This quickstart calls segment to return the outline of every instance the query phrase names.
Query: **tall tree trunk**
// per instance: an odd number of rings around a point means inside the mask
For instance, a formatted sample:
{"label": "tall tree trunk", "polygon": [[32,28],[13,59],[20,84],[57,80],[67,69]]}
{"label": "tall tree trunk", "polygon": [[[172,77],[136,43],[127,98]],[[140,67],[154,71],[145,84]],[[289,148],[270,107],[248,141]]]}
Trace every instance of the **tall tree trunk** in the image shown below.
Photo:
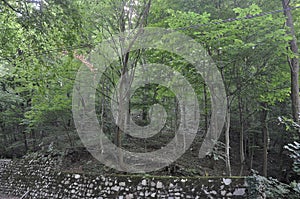
{"label": "tall tree trunk", "polygon": [[263,138],[263,174],[266,178],[267,176],[268,158],[269,138],[269,135],[267,121],[268,113],[267,104],[265,103],[261,103],[262,108],[261,113],[261,123]]}
{"label": "tall tree trunk", "polygon": [[227,175],[231,176],[231,171],[230,154],[230,105],[228,105],[227,111],[226,122],[225,139],[225,145],[226,161],[226,165]]}
{"label": "tall tree trunk", "polygon": [[[293,120],[298,123],[299,121],[300,106],[299,89],[299,79],[298,81],[299,73],[299,61],[297,57],[293,56],[292,58],[288,57],[288,61],[290,66],[291,72],[291,90],[292,110]],[[290,8],[290,0],[282,0],[283,7],[285,10],[284,14],[287,18],[286,25],[291,29],[287,32],[294,38],[289,42],[290,44],[290,48],[292,52],[296,55],[298,54],[298,50],[297,41],[294,28],[293,20]]]}
{"label": "tall tree trunk", "polygon": [[[239,149],[240,161],[240,174],[238,175],[242,175],[244,167],[245,158],[244,145],[244,119],[243,110],[244,112],[243,102],[241,94],[242,88],[242,82],[241,78],[242,74],[241,72],[242,68],[238,67],[236,67],[235,74],[236,72],[237,82],[237,91],[239,92],[238,97],[238,104],[239,116],[240,130],[239,141],[239,145],[240,151]],[[245,59],[245,65],[247,64]]]}
{"label": "tall tree trunk", "polygon": [[33,141],[33,151],[36,151],[36,133],[34,129],[32,129],[31,132],[31,137]]}
{"label": "tall tree trunk", "polygon": [[119,157],[118,155],[119,162],[119,166],[122,168],[124,168],[123,154],[121,149],[122,145],[122,135],[123,131],[121,130],[125,129],[125,123],[126,119],[125,112],[128,111],[128,107],[126,107],[128,101],[127,93],[126,93],[128,85],[127,82],[127,73],[126,75],[127,70],[127,66],[129,54],[128,52],[125,56],[124,60],[126,60],[122,63],[124,63],[122,71],[121,76],[120,84],[118,89],[119,93],[118,100],[118,110],[117,121],[118,127],[117,125],[117,130],[115,138],[115,143],[118,148],[119,152]]}
{"label": "tall tree trunk", "polygon": [[240,145],[239,143],[240,147],[240,165],[241,163],[240,171],[240,175],[242,175],[244,168],[245,159],[244,146],[244,125],[243,108],[243,104],[242,104],[243,102],[241,97],[239,94],[238,100],[239,112],[240,128]]}
{"label": "tall tree trunk", "polygon": [[204,111],[205,127],[205,132],[209,131],[208,130],[208,124],[209,126],[208,121],[209,120],[208,117],[209,117],[208,114],[208,99],[207,90],[207,86],[204,81],[203,85],[203,89],[204,101]]}
{"label": "tall tree trunk", "polygon": [[26,154],[29,148],[28,147],[28,143],[26,133],[25,131],[21,132],[23,133],[24,144],[25,152]]}

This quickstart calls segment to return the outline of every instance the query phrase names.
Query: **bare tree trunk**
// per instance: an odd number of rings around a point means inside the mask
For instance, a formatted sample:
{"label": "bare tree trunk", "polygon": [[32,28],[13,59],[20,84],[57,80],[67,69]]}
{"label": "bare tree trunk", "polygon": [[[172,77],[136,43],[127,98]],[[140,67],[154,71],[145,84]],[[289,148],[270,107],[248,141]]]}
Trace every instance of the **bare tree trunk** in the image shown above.
{"label": "bare tree trunk", "polygon": [[227,173],[230,177],[232,175],[231,172],[230,154],[230,106],[228,105],[227,111],[226,122],[225,139],[225,145],[226,161],[226,167]]}
{"label": "bare tree trunk", "polygon": [[[181,114],[183,118],[182,121],[183,119],[183,128],[186,129],[186,123],[187,123],[186,119],[185,115],[186,117],[186,108],[184,102],[182,105],[182,111],[181,109],[182,113]],[[184,152],[186,149],[186,135],[184,132],[183,137],[183,141],[184,143],[183,142]]]}
{"label": "bare tree trunk", "polygon": [[120,85],[118,89],[119,92],[118,97],[118,112],[117,121],[118,127],[117,125],[117,130],[115,138],[115,143],[118,148],[119,152],[119,164],[122,169],[124,165],[123,158],[123,153],[121,152],[122,142],[122,129],[125,129],[125,121],[126,119],[124,117],[125,111],[129,111],[128,110],[126,107],[127,99],[126,89],[128,85],[127,84],[127,73],[126,75],[127,70],[127,66],[129,54],[128,52],[125,57],[125,59],[123,67],[121,76]]}
{"label": "bare tree trunk", "polygon": [[268,161],[268,157],[269,139],[269,135],[267,122],[268,112],[267,105],[266,103],[262,103],[261,118],[262,131],[263,137],[263,174],[266,178],[267,176]]}
{"label": "bare tree trunk", "polygon": [[[291,90],[292,110],[293,120],[298,123],[299,121],[300,106],[299,89],[299,79],[298,81],[299,75],[299,61],[297,57],[293,56],[292,58],[288,57],[288,61],[290,66],[291,72]],[[296,55],[298,55],[298,50],[297,41],[294,28],[293,20],[290,8],[290,0],[282,0],[282,4],[285,11],[284,13],[287,18],[286,25],[291,29],[287,32],[294,38],[289,42],[290,44],[290,48],[292,52]]]}
{"label": "bare tree trunk", "polygon": [[[104,127],[105,125],[105,110],[106,112],[105,105],[106,97],[104,96],[102,96],[101,101],[101,126]],[[103,136],[101,133],[99,140],[101,148],[101,153],[105,152],[102,150],[104,150],[103,143]],[[103,80],[102,85],[103,92],[106,92],[107,95],[108,90],[106,86],[104,81]]]}
{"label": "bare tree trunk", "polygon": [[240,169],[240,177],[243,173],[244,165],[245,161],[244,144],[244,122],[243,111],[243,107],[242,103],[243,103],[241,96],[239,94],[238,100],[239,112],[240,128],[240,159],[241,168]]}
{"label": "bare tree trunk", "polygon": [[28,143],[26,133],[25,131],[22,132],[23,134],[24,141],[25,153],[27,152],[29,148],[28,147]]}
{"label": "bare tree trunk", "polygon": [[208,116],[209,118],[208,113],[208,103],[207,90],[207,86],[204,81],[203,86],[204,91],[203,89],[204,101],[204,109],[205,125],[205,131],[203,132],[207,132],[208,130]]}
{"label": "bare tree trunk", "polygon": [[[238,90],[240,94],[238,94],[238,102],[239,118],[240,128],[239,139],[239,143],[240,167],[240,171],[239,175],[241,176],[243,172],[245,159],[244,144],[244,122],[243,111],[244,107],[243,106],[243,102],[241,94],[242,88],[242,82],[241,78],[242,74],[239,67],[236,67],[235,74],[236,72],[237,82],[237,92]],[[245,59],[245,65],[248,64],[246,63],[247,59]]]}
{"label": "bare tree trunk", "polygon": [[33,142],[33,150],[36,151],[36,133],[34,129],[31,130],[31,135]]}

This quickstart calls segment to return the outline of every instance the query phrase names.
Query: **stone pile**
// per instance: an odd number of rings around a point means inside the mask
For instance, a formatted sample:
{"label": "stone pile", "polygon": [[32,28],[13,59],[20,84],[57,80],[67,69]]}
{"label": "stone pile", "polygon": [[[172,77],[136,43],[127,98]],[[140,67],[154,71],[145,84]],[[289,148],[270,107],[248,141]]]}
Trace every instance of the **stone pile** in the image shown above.
{"label": "stone pile", "polygon": [[1,175],[2,171],[4,171],[6,167],[10,165],[12,162],[12,160],[8,159],[0,159],[0,173]]}
{"label": "stone pile", "polygon": [[220,177],[216,178],[188,178],[166,177],[128,176],[111,176],[91,175],[76,173],[69,173],[59,172],[55,167],[57,162],[47,159],[40,158],[38,161],[34,160],[10,163],[9,167],[5,166],[0,175],[0,193],[21,196],[29,190],[28,198],[44,199],[45,198],[80,199],[96,199],[115,198],[122,199],[145,198],[167,198],[171,199],[184,198],[246,198],[247,189],[244,178],[224,178]]}

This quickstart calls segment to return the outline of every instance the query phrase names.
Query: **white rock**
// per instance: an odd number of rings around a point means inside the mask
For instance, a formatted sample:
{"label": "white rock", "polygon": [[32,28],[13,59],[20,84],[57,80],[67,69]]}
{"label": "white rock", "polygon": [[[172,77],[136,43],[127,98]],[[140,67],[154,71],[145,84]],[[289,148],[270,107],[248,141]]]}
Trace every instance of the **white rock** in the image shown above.
{"label": "white rock", "polygon": [[225,185],[230,185],[232,182],[232,180],[230,179],[223,178],[223,181]]}
{"label": "white rock", "polygon": [[110,189],[113,191],[114,191],[118,192],[120,188],[119,186],[115,186]]}
{"label": "white rock", "polygon": [[213,190],[209,192],[212,193],[210,194],[217,195],[217,192],[214,190]]}
{"label": "white rock", "polygon": [[142,185],[145,186],[147,185],[147,182],[144,178],[142,181]]}
{"label": "white rock", "polygon": [[233,195],[237,196],[241,196],[245,195],[245,188],[236,188],[234,191]]}
{"label": "white rock", "polygon": [[233,194],[231,193],[229,193],[225,196],[233,196]]}
{"label": "white rock", "polygon": [[126,184],[125,182],[120,182],[119,185],[120,186],[124,187]]}
{"label": "white rock", "polygon": [[75,179],[79,179],[80,177],[80,175],[79,174],[75,174],[74,177]]}
{"label": "white rock", "polygon": [[225,196],[226,195],[226,191],[224,190],[222,190],[221,193],[222,196]]}
{"label": "white rock", "polygon": [[126,195],[126,199],[133,199],[134,198],[133,194],[128,194],[130,195]]}
{"label": "white rock", "polygon": [[161,189],[163,186],[162,182],[158,181],[156,185],[156,188]]}
{"label": "white rock", "polygon": [[150,196],[152,194],[150,192],[146,191],[145,194],[146,197]]}

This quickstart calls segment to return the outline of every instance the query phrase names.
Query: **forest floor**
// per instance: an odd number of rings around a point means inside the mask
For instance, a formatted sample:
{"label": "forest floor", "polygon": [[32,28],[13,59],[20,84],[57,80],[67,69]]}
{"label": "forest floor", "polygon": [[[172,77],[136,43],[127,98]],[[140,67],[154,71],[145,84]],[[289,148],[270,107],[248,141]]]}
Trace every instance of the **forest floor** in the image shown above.
{"label": "forest floor", "polygon": [[[224,148],[222,144],[215,151],[215,156],[208,156],[202,159],[199,159],[198,154],[203,139],[201,135],[197,135],[192,145],[188,148],[187,152],[169,166],[159,170],[148,173],[149,175],[162,176],[227,176],[224,158]],[[71,148],[65,153],[63,160],[63,170],[70,172],[92,173],[109,175],[112,174],[127,174],[107,167],[91,156],[89,152],[83,147]],[[253,157],[252,168],[250,166],[250,160],[247,160],[241,172],[241,165],[239,162],[239,148],[237,144],[231,144],[231,168],[233,176],[244,176],[251,175],[252,169],[261,173],[262,171],[262,162],[263,157],[262,150],[257,149]],[[126,140],[123,144],[123,148],[127,150],[138,152],[153,151],[161,148],[161,146],[166,144],[172,138],[172,134],[162,134],[147,140],[147,142],[130,137],[125,139]],[[282,181],[285,181],[286,177],[282,173],[282,169],[290,166],[290,161],[288,157],[281,159],[282,165],[279,164],[279,158],[278,154],[269,154],[269,175]],[[238,143],[238,137],[232,137],[231,143]]]}

